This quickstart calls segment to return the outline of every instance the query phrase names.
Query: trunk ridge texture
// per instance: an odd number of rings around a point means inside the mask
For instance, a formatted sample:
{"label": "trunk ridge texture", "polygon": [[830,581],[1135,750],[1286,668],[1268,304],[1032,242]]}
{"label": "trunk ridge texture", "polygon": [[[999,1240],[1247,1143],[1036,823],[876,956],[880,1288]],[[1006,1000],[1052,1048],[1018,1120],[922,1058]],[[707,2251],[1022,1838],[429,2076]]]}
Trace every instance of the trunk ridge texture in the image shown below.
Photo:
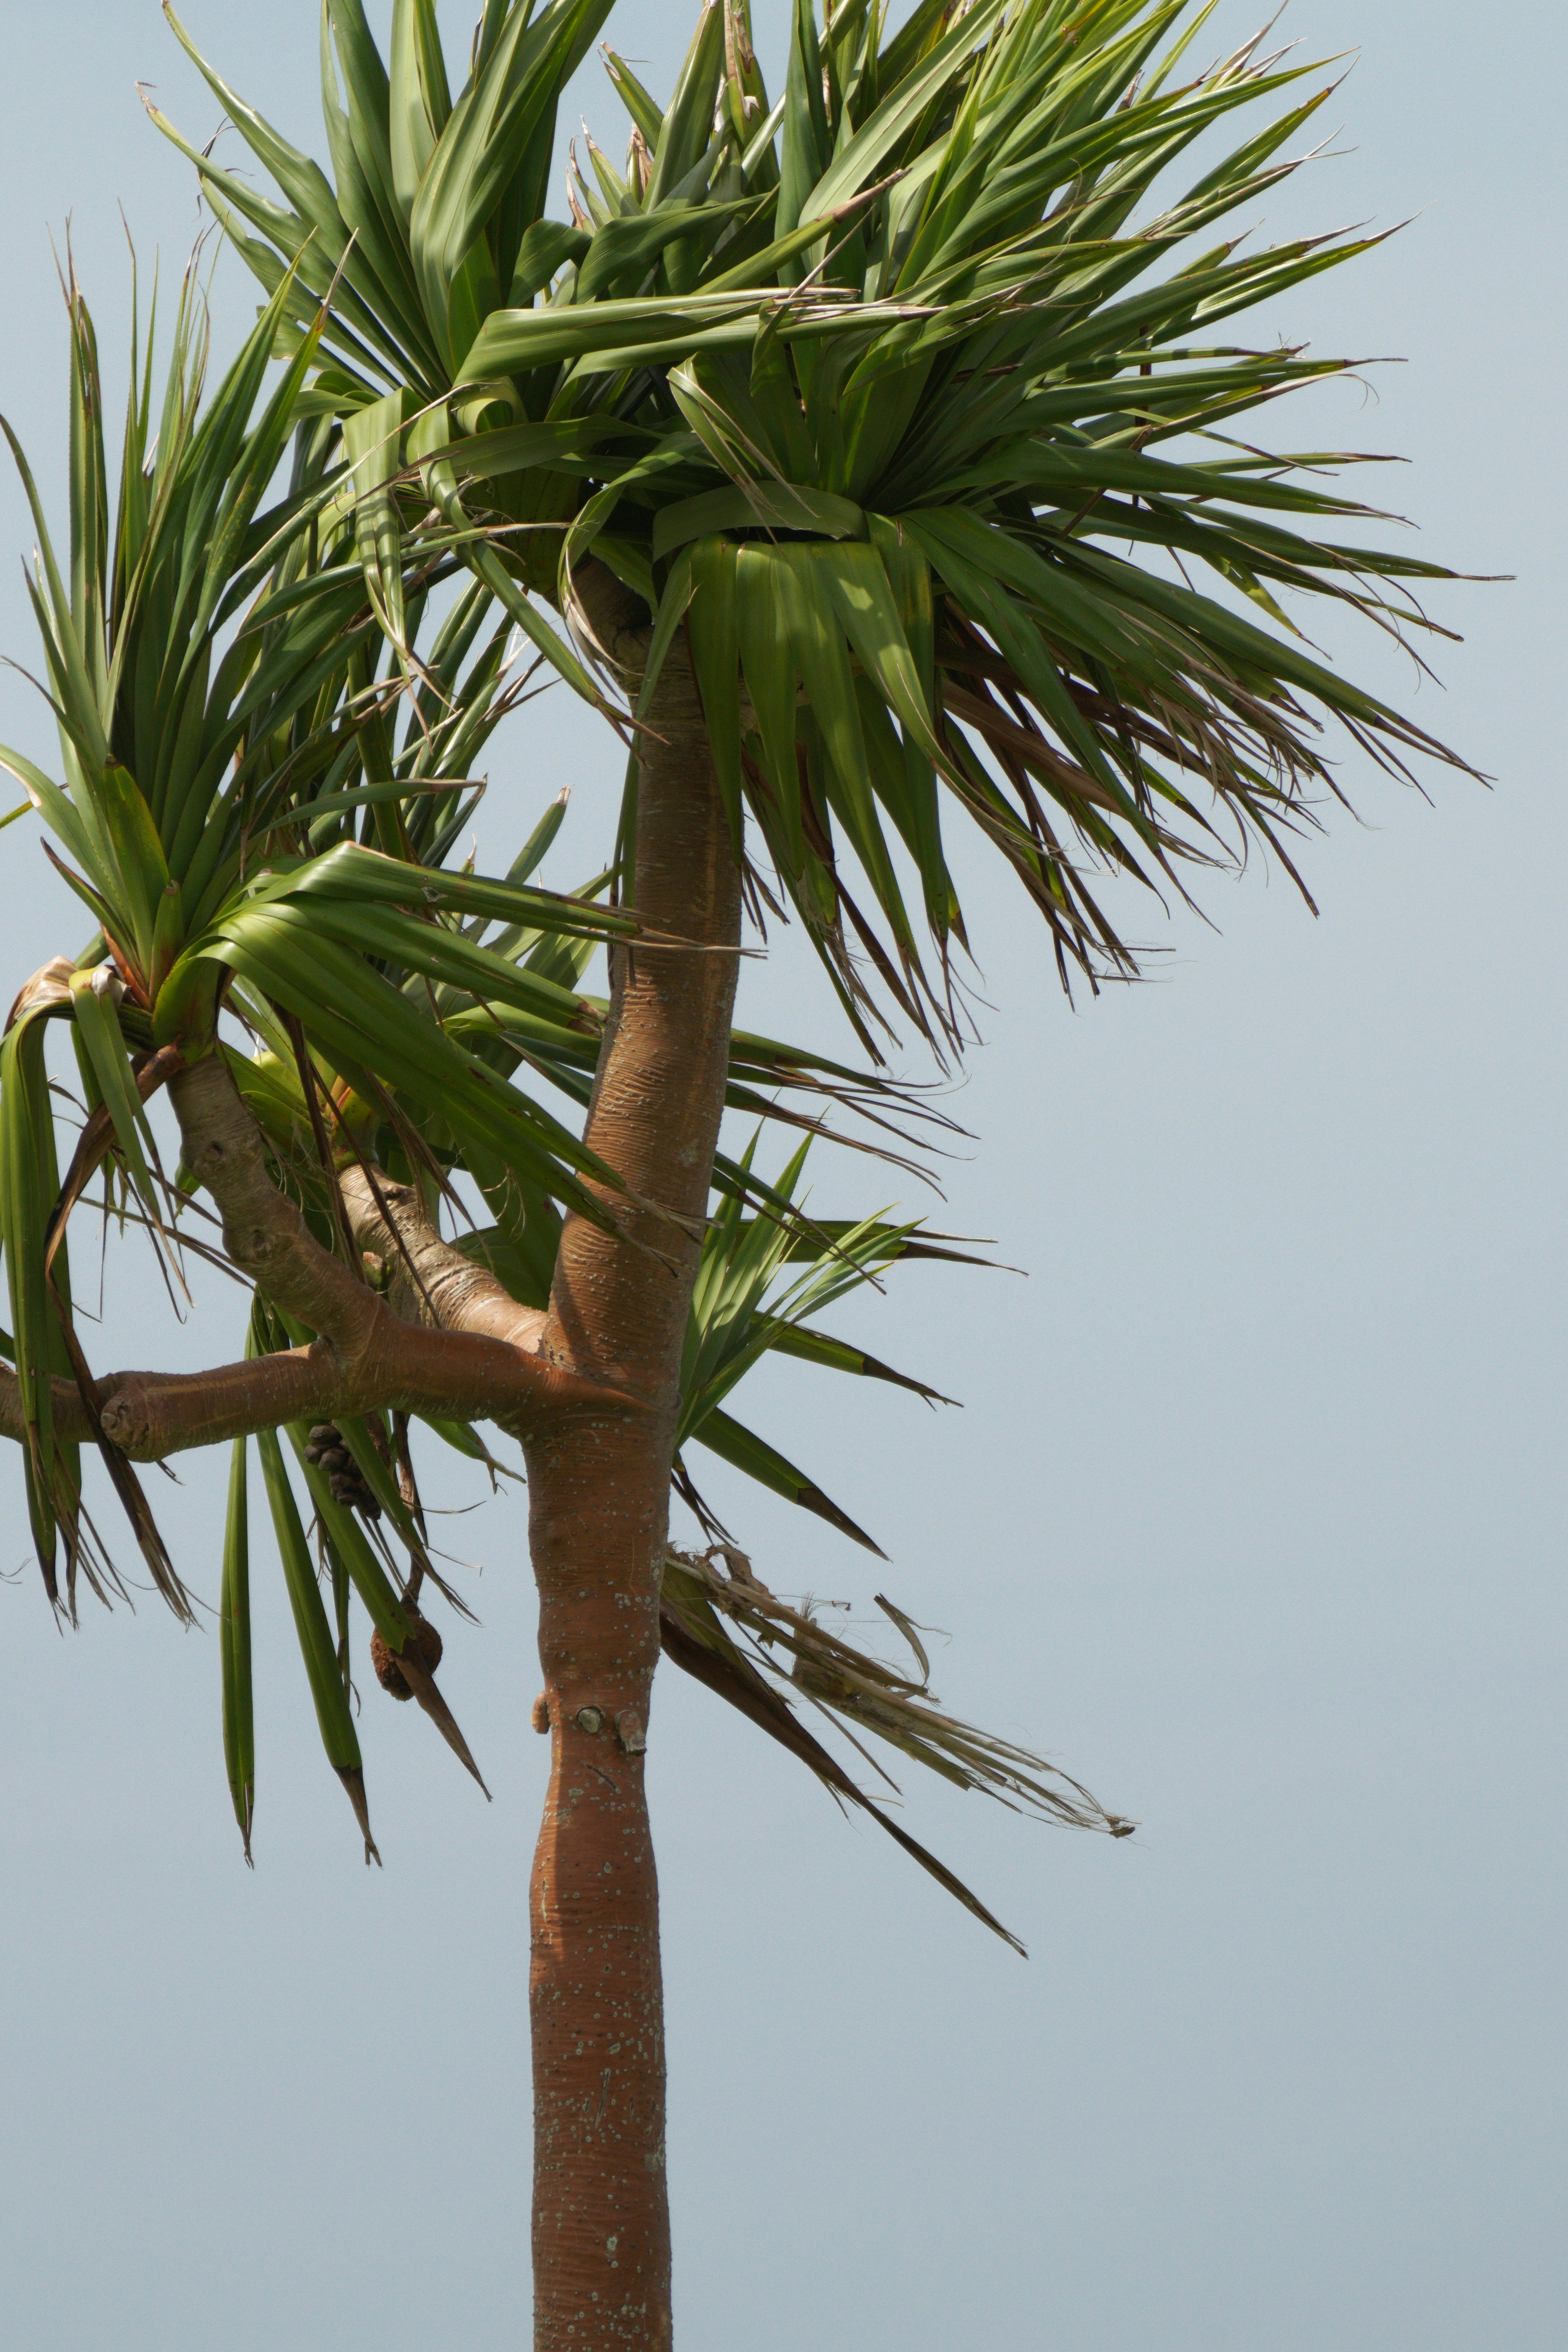
{"label": "trunk ridge texture", "polygon": [[[531,2007],[535,2116],[533,2237],[536,2352],[663,2352],[671,2341],[669,2227],[665,2165],[665,2066],[656,1870],[646,1801],[643,1749],[659,1639],[659,1599],[682,1343],[723,1101],[737,956],[637,947],[613,952],[611,1005],[586,1130],[592,1147],[654,1209],[631,1219],[629,1244],[577,1218],[564,1227],[543,1348],[581,1373],[640,1400],[642,1412],[605,1406],[552,1417],[527,1438],[531,1523],[552,1767],[531,1884]],[[721,950],[739,947],[740,878],[691,673],[679,644],[659,677],[641,749],[633,904],[645,925]]]}

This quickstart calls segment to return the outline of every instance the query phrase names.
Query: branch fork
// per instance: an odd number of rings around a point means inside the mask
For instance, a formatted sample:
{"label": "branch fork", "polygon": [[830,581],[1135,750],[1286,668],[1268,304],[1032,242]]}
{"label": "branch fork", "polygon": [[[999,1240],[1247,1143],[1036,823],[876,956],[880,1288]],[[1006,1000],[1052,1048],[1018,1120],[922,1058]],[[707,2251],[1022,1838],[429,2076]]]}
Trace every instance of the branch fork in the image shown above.
{"label": "branch fork", "polygon": [[[515,1302],[493,1275],[474,1265],[433,1230],[416,1192],[361,1167],[342,1174],[342,1192],[354,1243],[395,1269],[386,1292],[370,1287],[361,1270],[321,1246],[268,1172],[263,1135],[218,1053],[186,1066],[162,1066],[181,1129],[185,1160],[218,1206],[227,1256],[280,1310],[318,1335],[308,1345],[190,1374],[126,1370],[79,1386],[61,1379],[53,1385],[55,1423],[62,1438],[91,1444],[101,1436],[130,1461],[147,1462],[295,1422],[319,1423],[384,1411],[491,1420],[519,1437],[535,1433],[556,1417],[590,1409],[642,1410],[637,1399],[583,1375],[543,1349],[545,1317]],[[22,1440],[26,1432],[17,1381],[8,1371],[0,1377],[0,1432]],[[68,1214],[108,1142],[100,1136],[96,1152],[77,1154],[59,1206]]]}

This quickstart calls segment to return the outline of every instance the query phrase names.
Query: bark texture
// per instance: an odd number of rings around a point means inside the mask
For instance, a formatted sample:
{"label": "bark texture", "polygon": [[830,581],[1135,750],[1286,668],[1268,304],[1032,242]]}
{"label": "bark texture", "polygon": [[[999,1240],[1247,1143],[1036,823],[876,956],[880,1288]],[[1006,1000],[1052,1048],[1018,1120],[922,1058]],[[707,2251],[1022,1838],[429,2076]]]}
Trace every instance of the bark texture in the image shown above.
{"label": "bark texture", "polygon": [[[638,947],[614,952],[610,1009],[586,1132],[591,1145],[640,1197],[668,1215],[633,1217],[631,1247],[578,1218],[566,1223],[542,1343],[549,1355],[642,1402],[640,1413],[613,1405],[542,1423],[526,1442],[552,1769],[531,1889],[531,1985],[536,2147],[533,2237],[537,2352],[663,2351],[670,2340],[670,2254],[665,2160],[665,2069],[656,1872],[646,1803],[643,1748],[660,1639],[659,1598],[684,1328],[721,1114],[737,958]],[[678,646],[657,688],[640,765],[634,902],[645,925],[729,950],[739,945],[739,877],[691,674]]]}

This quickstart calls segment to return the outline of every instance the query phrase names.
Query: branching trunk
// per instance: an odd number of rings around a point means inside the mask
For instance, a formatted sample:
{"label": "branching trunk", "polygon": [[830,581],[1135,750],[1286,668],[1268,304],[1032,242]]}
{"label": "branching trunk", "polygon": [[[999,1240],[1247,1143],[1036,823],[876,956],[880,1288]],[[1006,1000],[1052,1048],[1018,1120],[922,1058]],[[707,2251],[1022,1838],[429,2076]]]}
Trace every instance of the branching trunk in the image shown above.
{"label": "branching trunk", "polygon": [[[543,1345],[561,1360],[639,1399],[647,1411],[587,1410],[542,1423],[527,1441],[532,1558],[540,1593],[540,1645],[552,1748],[550,1784],[531,1885],[536,2352],[626,2347],[652,2352],[669,2344],[669,2240],[665,2162],[665,2072],[656,1872],[645,1795],[643,1747],[659,1641],[659,1599],[683,1335],[699,1248],[676,1224],[644,1215],[629,1246],[578,1218],[566,1223]],[[700,1232],[722,1106],[736,957],[637,949],[614,954],[611,1006],[586,1132],[591,1145],[640,1196]],[[738,873],[689,670],[673,653],[648,715],[659,740],[645,741],[639,780],[635,903],[644,923],[726,950],[739,945]]]}
{"label": "branching trunk", "polygon": [[[385,1269],[379,1283],[320,1244],[269,1171],[264,1140],[220,1054],[166,1071],[187,1160],[220,1209],[228,1258],[314,1338],[307,1346],[194,1375],[116,1372],[86,1391],[55,1383],[55,1423],[62,1438],[90,1438],[92,1418],[122,1453],[142,1461],[269,1427],[387,1409],[498,1421],[525,1444],[552,1769],[531,1888],[531,1999],[535,2108],[534,2263],[538,2352],[662,2352],[670,2343],[670,2252],[665,2164],[665,2078],[657,1882],[643,1780],[650,1689],[660,1646],[660,1595],[682,1347],[725,1091],[740,922],[739,869],[683,646],[668,659],[642,739],[633,902],[646,931],[683,944],[619,946],[585,1138],[630,1190],[612,1202],[621,1232],[567,1218],[548,1313],[529,1310],[433,1231],[417,1193],[362,1165],[341,1172],[351,1243]],[[0,1367],[0,1434],[25,1436],[17,1381]],[[615,656],[637,670],[647,638],[610,634]]]}
{"label": "branching trunk", "polygon": [[[268,1171],[263,1139],[220,1056],[210,1055],[177,1075],[170,1086],[187,1159],[220,1207],[226,1254],[275,1303],[318,1335],[309,1345],[191,1374],[131,1370],[109,1374],[94,1383],[99,1427],[130,1459],[147,1462],[292,1422],[326,1420],[390,1409],[448,1418],[491,1418],[521,1437],[541,1416],[598,1400],[602,1390],[541,1350],[546,1318],[514,1302],[491,1275],[473,1265],[432,1231],[414,1193],[383,1176],[372,1181],[358,1169],[344,1173],[342,1188],[359,1244],[385,1257],[394,1276],[384,1296],[314,1240],[296,1205],[278,1190]],[[89,1444],[95,1435],[81,1392],[63,1378],[53,1382],[54,1426],[65,1440]],[[21,1392],[15,1375],[0,1367],[0,1434],[25,1439]]]}

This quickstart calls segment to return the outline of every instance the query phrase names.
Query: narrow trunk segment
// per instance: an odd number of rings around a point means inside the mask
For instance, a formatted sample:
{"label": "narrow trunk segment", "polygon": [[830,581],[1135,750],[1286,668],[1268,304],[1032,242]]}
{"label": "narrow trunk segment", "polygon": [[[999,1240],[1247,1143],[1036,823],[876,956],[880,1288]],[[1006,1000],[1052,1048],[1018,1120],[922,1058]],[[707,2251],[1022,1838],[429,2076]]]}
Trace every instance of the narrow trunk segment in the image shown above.
{"label": "narrow trunk segment", "polygon": [[554,1419],[528,1440],[531,1551],[540,1593],[540,1643],[553,1754],[531,1890],[536,2352],[661,2352],[670,2343],[670,2252],[664,2146],[665,2080],[657,1881],[645,1795],[643,1746],[659,1640],[659,1597],[682,1343],[723,1099],[740,924],[739,875],[684,648],[674,648],[647,717],[661,740],[646,742],[640,769],[634,903],[645,924],[722,951],[614,950],[611,1007],[586,1132],[592,1146],[660,1216],[638,1213],[627,1243],[573,1218],[563,1233],[543,1348],[581,1372],[640,1399],[644,1412],[585,1408]]}

